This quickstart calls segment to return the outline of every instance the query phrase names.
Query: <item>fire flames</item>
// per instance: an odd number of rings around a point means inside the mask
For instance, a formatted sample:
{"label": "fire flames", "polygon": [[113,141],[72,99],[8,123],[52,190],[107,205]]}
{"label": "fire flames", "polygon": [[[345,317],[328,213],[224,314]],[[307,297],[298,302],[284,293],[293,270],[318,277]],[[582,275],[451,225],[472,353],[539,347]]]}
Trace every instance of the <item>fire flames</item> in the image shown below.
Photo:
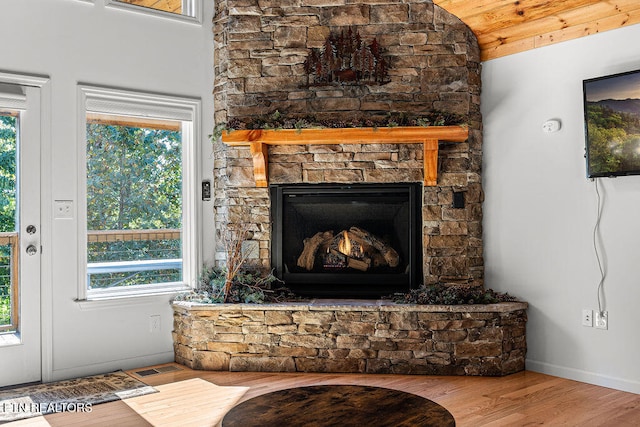
{"label": "fire flames", "polygon": [[342,231],[342,238],[339,243],[338,246],[338,250],[342,253],[348,256],[351,254],[351,242],[346,231]]}
{"label": "fire flames", "polygon": [[362,254],[363,249],[361,245],[356,244],[352,244],[351,240],[348,235],[348,231],[342,231],[342,237],[338,245],[338,250],[343,254],[350,257],[356,255]]}

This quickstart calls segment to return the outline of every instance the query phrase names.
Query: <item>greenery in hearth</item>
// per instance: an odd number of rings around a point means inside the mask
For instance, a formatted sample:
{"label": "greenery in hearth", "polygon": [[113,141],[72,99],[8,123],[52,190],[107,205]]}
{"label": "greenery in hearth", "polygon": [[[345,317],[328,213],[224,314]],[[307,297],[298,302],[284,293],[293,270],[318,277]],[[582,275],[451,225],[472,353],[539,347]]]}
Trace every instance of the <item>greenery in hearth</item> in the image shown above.
{"label": "greenery in hearth", "polygon": [[[251,235],[249,222],[229,223],[219,234],[220,244],[225,250],[226,261],[223,267],[204,268],[197,286],[194,290],[177,295],[174,301],[186,301],[202,303],[253,303],[276,302],[294,298],[293,294],[283,286],[283,282],[276,278],[271,272],[267,272],[247,262],[255,254],[245,246]],[[248,212],[241,217],[249,218]]]}
{"label": "greenery in hearth", "polygon": [[212,137],[215,141],[226,131],[241,130],[266,130],[328,128],[347,128],[370,127],[370,128],[420,126],[422,127],[463,125],[465,122],[464,117],[453,113],[434,111],[422,114],[390,113],[384,116],[374,117],[355,116],[338,119],[319,118],[313,115],[287,115],[277,111],[245,120],[234,118],[225,123],[216,124]]}
{"label": "greenery in hearth", "polygon": [[426,285],[412,290],[408,293],[400,295],[395,295],[393,299],[395,303],[414,304],[452,305],[473,304],[489,304],[501,302],[516,301],[516,298],[506,293],[497,292],[491,289],[486,289],[478,287],[438,284]]}
{"label": "greenery in hearth", "polygon": [[186,301],[200,303],[261,303],[278,302],[294,300],[296,296],[288,289],[271,273],[264,273],[255,269],[243,268],[237,271],[229,287],[227,285],[227,272],[225,268],[213,267],[204,269],[197,286],[193,291],[178,294],[173,301]]}

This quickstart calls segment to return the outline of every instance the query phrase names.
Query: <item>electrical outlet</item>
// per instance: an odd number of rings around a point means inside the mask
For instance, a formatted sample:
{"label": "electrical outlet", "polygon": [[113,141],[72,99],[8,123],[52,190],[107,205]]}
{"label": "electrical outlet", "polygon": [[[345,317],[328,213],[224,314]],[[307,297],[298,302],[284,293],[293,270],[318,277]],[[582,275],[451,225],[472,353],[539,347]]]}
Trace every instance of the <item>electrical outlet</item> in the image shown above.
{"label": "electrical outlet", "polygon": [[582,312],[582,325],[588,327],[593,327],[593,310],[587,309],[583,309]]}
{"label": "electrical outlet", "polygon": [[153,333],[158,333],[160,332],[161,324],[161,320],[160,315],[153,315],[149,317],[150,324],[149,322],[150,329],[150,333],[155,334]]}
{"label": "electrical outlet", "polygon": [[599,329],[602,329],[607,330],[608,328],[608,312],[606,311],[601,312],[597,310],[596,309],[595,316],[595,327]]}

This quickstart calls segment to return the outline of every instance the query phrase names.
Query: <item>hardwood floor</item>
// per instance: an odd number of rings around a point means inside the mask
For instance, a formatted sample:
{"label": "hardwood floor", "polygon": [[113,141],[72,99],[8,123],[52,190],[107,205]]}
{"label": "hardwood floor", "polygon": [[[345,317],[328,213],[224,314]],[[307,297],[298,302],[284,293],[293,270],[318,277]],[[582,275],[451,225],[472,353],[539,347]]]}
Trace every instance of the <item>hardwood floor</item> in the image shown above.
{"label": "hardwood floor", "polygon": [[[423,396],[447,408],[454,416],[458,427],[501,426],[531,426],[538,425],[561,426],[640,426],[640,395],[610,389],[532,372],[523,372],[499,378],[487,377],[472,377],[340,374],[240,373],[195,371],[177,364],[180,370],[141,377],[134,373],[148,368],[127,371],[149,385],[158,386],[195,378],[200,378],[220,386],[243,386],[249,388],[240,401],[272,391],[301,386],[334,384],[375,386],[396,389]],[[95,406],[89,414],[54,414],[44,417],[50,426],[147,426],[151,425],[127,405],[122,402],[113,402]],[[206,399],[196,399],[196,393],[188,411],[181,409],[184,415],[179,425],[203,426],[200,413],[208,409],[216,400]],[[185,401],[185,393],[183,389],[176,397]]]}

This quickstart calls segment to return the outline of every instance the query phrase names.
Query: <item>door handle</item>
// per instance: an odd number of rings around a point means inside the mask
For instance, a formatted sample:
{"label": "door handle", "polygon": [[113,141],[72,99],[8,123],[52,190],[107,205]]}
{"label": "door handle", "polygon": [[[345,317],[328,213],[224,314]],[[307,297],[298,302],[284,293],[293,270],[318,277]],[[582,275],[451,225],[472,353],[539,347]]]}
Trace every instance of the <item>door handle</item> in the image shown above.
{"label": "door handle", "polygon": [[32,256],[38,253],[38,250],[36,246],[34,245],[28,245],[26,249],[26,253],[31,256]]}

